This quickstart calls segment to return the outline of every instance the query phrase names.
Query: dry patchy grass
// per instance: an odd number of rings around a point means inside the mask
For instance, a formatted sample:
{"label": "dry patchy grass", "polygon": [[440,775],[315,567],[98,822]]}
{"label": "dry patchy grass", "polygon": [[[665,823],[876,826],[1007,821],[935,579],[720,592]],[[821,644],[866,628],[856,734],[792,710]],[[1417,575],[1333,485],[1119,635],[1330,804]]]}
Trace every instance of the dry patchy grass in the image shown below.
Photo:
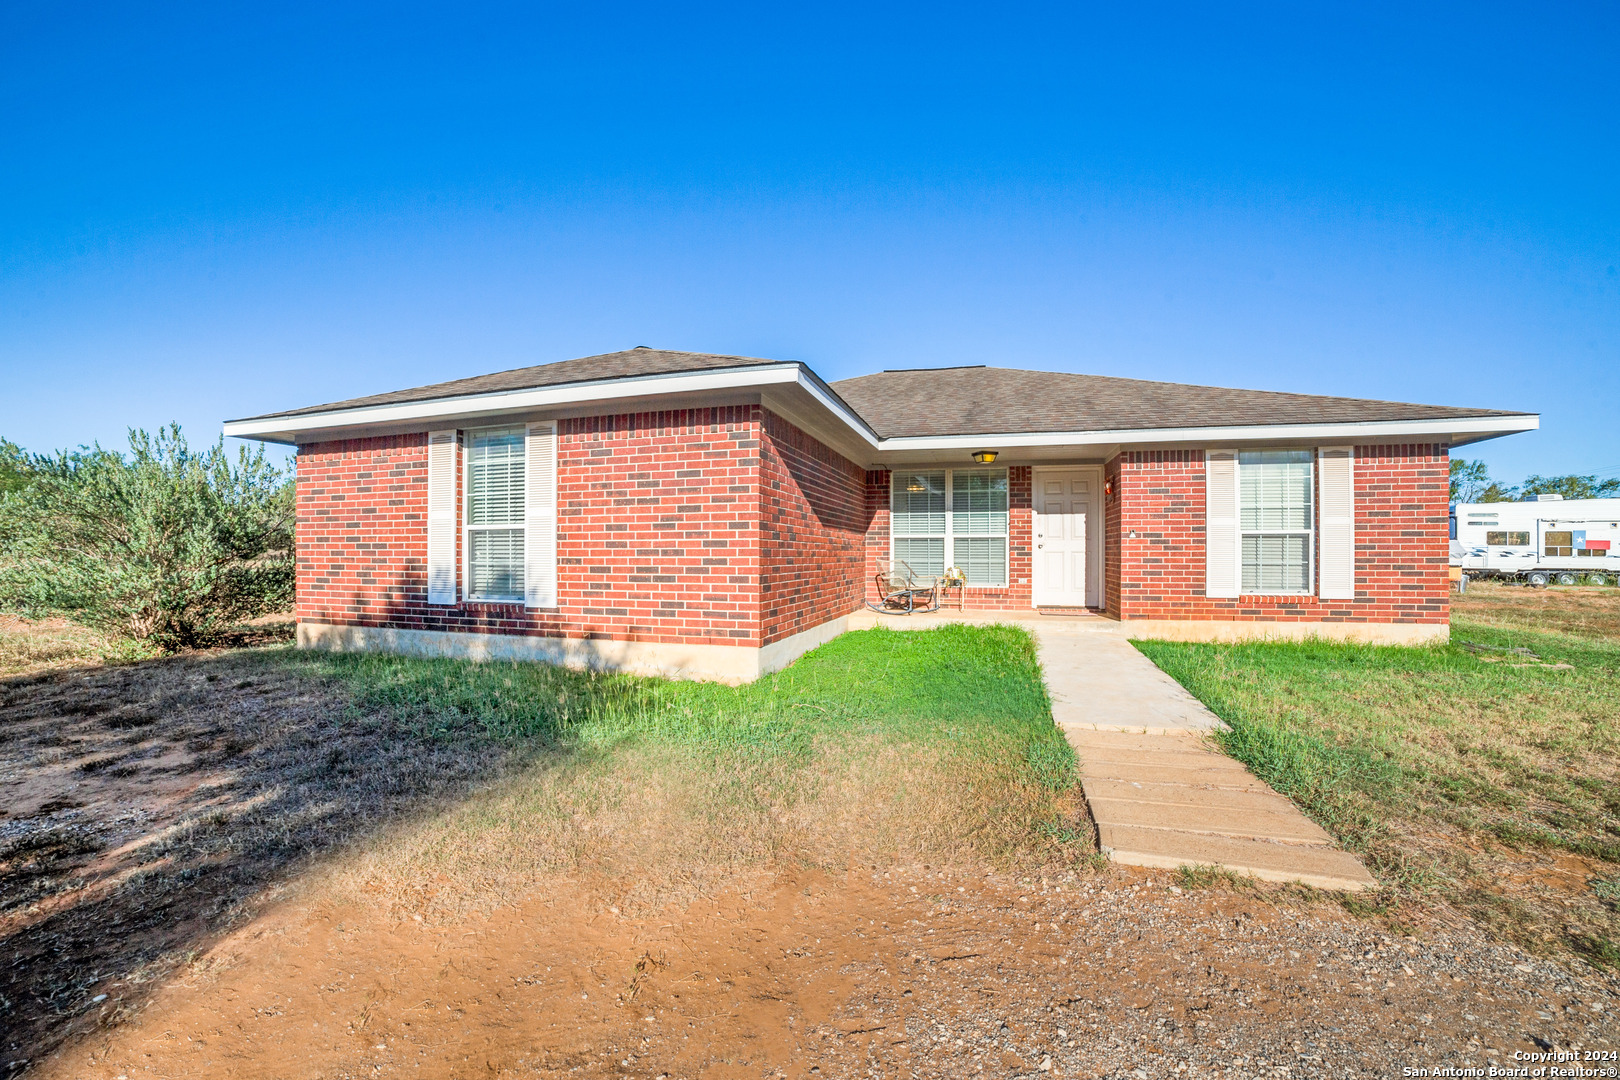
{"label": "dry patchy grass", "polygon": [[0,678],[30,674],[36,672],[101,663],[113,649],[112,643],[102,635],[62,619],[31,620],[0,612]]}
{"label": "dry patchy grass", "polygon": [[29,1057],[74,1032],[119,1019],[101,1015],[97,994],[137,1009],[143,994],[295,880],[328,885],[371,910],[443,923],[519,897],[592,895],[636,911],[690,900],[776,869],[837,871],[874,860],[1033,866],[1084,856],[1092,849],[1073,787],[1073,758],[1054,730],[1030,640],[1022,631],[949,628],[935,632],[849,634],[773,677],[739,688],[570,672],[552,667],[315,654],[280,648],[215,651],[118,666],[41,672],[0,681],[0,778],[10,786],[0,819],[0,952],[14,960],[0,972],[0,1006],[11,1060]]}
{"label": "dry patchy grass", "polygon": [[1522,630],[1542,633],[1553,632],[1588,638],[1620,639],[1620,588],[1587,586],[1553,587],[1544,589],[1486,582],[1471,583],[1466,594],[1453,596],[1453,617],[1459,622],[1505,630]]}

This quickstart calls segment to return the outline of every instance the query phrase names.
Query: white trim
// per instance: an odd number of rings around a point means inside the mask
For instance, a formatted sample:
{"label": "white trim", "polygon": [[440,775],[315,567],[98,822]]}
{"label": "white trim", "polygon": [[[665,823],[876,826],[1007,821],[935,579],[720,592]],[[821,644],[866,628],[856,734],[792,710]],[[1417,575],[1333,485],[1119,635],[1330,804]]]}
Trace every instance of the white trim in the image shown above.
{"label": "white trim", "polygon": [[1317,513],[1320,521],[1318,590],[1318,597],[1324,600],[1355,600],[1355,458],[1353,446],[1324,446],[1317,449]]}
{"label": "white trim", "polygon": [[555,420],[527,424],[525,431],[525,470],[524,603],[527,608],[556,608],[558,604],[558,455],[559,425]]}
{"label": "white trim", "polygon": [[1242,574],[1242,551],[1240,521],[1240,495],[1237,450],[1220,449],[1205,451],[1205,483],[1206,493],[1204,553],[1205,559],[1205,597],[1210,598],[1231,599],[1241,596]]}
{"label": "white trim", "polygon": [[449,416],[471,418],[559,407],[587,402],[793,384],[806,391],[874,449],[880,444],[876,435],[863,420],[828,391],[822,382],[798,362],[784,362],[710,371],[600,380],[545,387],[438,398],[422,401],[354,407],[321,412],[226,421],[223,432],[230,437],[261,438],[366,425],[398,424]]}
{"label": "white trim", "polygon": [[427,575],[428,579],[427,602],[435,606],[454,605],[458,596],[456,546],[459,533],[456,495],[458,439],[457,429],[430,431],[428,447]]}
{"label": "white trim", "polygon": [[1539,429],[1539,414],[1499,417],[1464,417],[1445,419],[1342,423],[1221,426],[910,437],[883,439],[879,448],[884,451],[968,449],[994,445],[997,449],[1085,444],[1233,441],[1321,438],[1335,441],[1400,436],[1495,433],[1510,433]]}
{"label": "white trim", "polygon": [[[1035,542],[1036,517],[1039,513],[1039,477],[1044,472],[1083,472],[1094,486],[1090,490],[1088,519],[1086,523],[1086,556],[1084,596],[1087,608],[1101,609],[1105,604],[1104,585],[1103,545],[1106,532],[1106,498],[1103,488],[1105,479],[1103,467],[1094,465],[1039,465],[1031,469],[1030,544]],[[1031,605],[1037,608],[1041,606],[1037,590],[1038,560],[1035,551],[1031,549],[1030,584]]]}

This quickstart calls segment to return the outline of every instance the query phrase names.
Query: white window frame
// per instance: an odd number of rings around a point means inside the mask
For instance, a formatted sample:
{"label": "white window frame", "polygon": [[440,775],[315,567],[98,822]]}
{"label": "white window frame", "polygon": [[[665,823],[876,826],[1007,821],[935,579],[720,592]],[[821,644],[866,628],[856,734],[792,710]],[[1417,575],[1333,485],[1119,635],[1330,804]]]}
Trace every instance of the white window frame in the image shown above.
{"label": "white window frame", "polygon": [[[894,561],[894,515],[893,511],[895,474],[899,471],[914,472],[928,472],[941,471],[945,472],[943,553],[943,568],[947,569],[955,565],[954,546],[958,536],[955,531],[954,496],[954,476],[958,469],[926,465],[889,469],[890,483],[887,506],[889,510],[889,559]],[[1007,589],[1011,571],[1011,551],[1010,540],[1012,509],[1010,477],[1010,467],[998,467],[1008,480],[1008,497],[1007,524],[1000,533],[963,533],[960,538],[1001,539],[1004,546],[1004,576],[999,584],[968,584],[967,589]],[[967,472],[999,471],[997,466],[976,466],[959,470]],[[904,539],[932,539],[931,535],[908,534]]]}
{"label": "white window frame", "polygon": [[[521,587],[515,595],[478,595],[473,592],[474,579],[472,561],[473,548],[472,539],[474,533],[488,531],[516,531],[523,534],[518,551],[527,551],[527,520],[521,518],[518,524],[478,525],[471,524],[473,493],[472,489],[473,443],[476,436],[485,432],[514,430],[522,434],[526,430],[522,424],[502,424],[464,430],[465,448],[463,455],[462,566],[462,597],[464,602],[478,603],[525,604],[526,595]],[[524,475],[526,499],[528,478],[525,467]]]}
{"label": "white window frame", "polygon": [[[1315,596],[1317,587],[1317,517],[1320,507],[1318,468],[1318,455],[1314,449],[1280,447],[1259,447],[1234,452],[1238,547],[1237,555],[1238,585],[1240,595],[1292,595]],[[1306,529],[1248,529],[1243,527],[1243,455],[1247,453],[1262,453],[1296,449],[1310,454],[1310,493],[1311,503]],[[1302,589],[1277,590],[1245,588],[1244,541],[1248,536],[1303,536],[1306,540],[1306,586]]]}

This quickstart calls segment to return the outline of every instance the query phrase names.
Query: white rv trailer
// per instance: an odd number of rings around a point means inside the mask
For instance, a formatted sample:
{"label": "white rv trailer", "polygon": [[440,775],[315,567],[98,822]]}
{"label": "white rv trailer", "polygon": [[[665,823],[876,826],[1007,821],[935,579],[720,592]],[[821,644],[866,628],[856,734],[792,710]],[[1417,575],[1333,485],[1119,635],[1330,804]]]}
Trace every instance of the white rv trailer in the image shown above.
{"label": "white rv trailer", "polygon": [[1539,496],[1535,501],[1452,504],[1450,527],[1451,566],[1460,567],[1469,578],[1496,577],[1519,579],[1538,587],[1553,583],[1571,585],[1585,579],[1594,584],[1614,584],[1620,576],[1620,499],[1565,500],[1558,496]]}

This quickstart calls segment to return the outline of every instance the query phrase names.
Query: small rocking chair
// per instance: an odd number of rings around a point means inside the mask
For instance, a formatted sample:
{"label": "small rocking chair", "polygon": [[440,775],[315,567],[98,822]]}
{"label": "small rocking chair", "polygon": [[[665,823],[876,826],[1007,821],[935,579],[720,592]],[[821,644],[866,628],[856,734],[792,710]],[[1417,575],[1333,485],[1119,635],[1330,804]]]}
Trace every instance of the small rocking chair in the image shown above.
{"label": "small rocking chair", "polygon": [[930,613],[939,610],[941,593],[939,578],[931,578],[924,584],[905,561],[896,560],[892,562],[880,562],[875,579],[880,603],[866,602],[869,608],[880,613],[897,614]]}

